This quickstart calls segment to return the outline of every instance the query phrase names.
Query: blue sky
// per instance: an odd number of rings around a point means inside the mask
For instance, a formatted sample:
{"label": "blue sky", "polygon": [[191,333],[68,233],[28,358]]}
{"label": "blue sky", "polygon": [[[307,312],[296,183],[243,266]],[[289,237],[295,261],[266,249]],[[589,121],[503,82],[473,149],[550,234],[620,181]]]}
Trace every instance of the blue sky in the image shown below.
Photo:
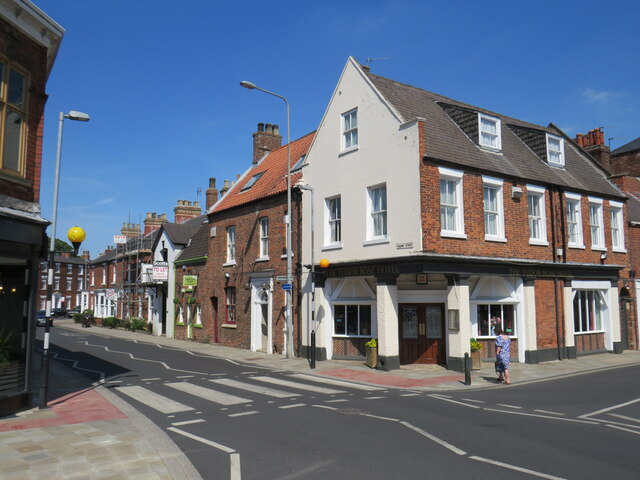
{"label": "blue sky", "polygon": [[95,258],[120,231],[123,222],[142,223],[147,212],[166,213],[171,221],[177,199],[204,202],[209,177],[217,177],[219,186],[247,168],[252,161],[252,135],[258,122],[277,123],[286,139],[286,116],[283,102],[271,96],[241,88],[237,82],[244,79],[286,96],[291,105],[291,137],[298,138],[317,128],[347,58],[351,55],[363,63],[369,58],[385,58],[371,62],[371,72],[543,126],[553,122],[572,136],[602,125],[613,149],[640,137],[640,34],[637,27],[640,1],[462,1],[252,1],[243,2],[143,0],[34,0],[35,4],[67,30],[48,84],[41,198],[43,216],[51,219],[58,113],[75,109],[91,114],[89,124],[65,121],[57,236],[65,239],[67,229],[77,224],[88,232],[83,247]]}

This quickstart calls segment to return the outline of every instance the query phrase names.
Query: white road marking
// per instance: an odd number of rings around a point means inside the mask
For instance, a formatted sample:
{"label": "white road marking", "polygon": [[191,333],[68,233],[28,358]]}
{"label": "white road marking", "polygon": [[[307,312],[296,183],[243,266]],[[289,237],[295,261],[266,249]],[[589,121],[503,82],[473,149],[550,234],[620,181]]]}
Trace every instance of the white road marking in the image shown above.
{"label": "white road marking", "polygon": [[316,393],[333,394],[345,393],[344,391],[326,388],[324,387],[316,386],[294,382],[282,379],[265,376],[256,376],[251,378],[259,381],[276,384],[282,386],[298,389],[316,392]]}
{"label": "white road marking", "polygon": [[311,407],[320,408],[331,410],[337,410],[337,408],[336,407],[332,407],[324,405],[319,405],[315,404]]}
{"label": "white road marking", "polygon": [[254,371],[244,371],[246,372],[241,372],[241,374],[246,375],[253,375],[258,373],[260,372]]}
{"label": "white road marking", "polygon": [[333,399],[331,400],[325,400],[326,403],[334,403],[347,402],[350,400],[346,399]]}
{"label": "white road marking", "polygon": [[209,380],[210,382],[223,385],[245,390],[277,398],[285,398],[298,396],[301,394],[287,392],[259,385],[256,385],[232,379],[215,379]]}
{"label": "white road marking", "polygon": [[364,400],[375,400],[387,398],[383,396],[372,396],[370,397],[364,397]]}
{"label": "white road marking", "polygon": [[432,395],[428,395],[428,396],[456,404],[476,409],[480,408],[482,408],[476,405],[472,405],[462,402],[451,399],[451,397],[441,395],[431,394]]}
{"label": "white road marking", "polygon": [[175,377],[181,379],[186,378],[192,378],[195,376],[193,375],[183,375]]}
{"label": "white road marking", "polygon": [[103,384],[105,383],[105,376],[104,372],[83,368],[78,366],[79,362],[75,360],[65,358],[60,356],[54,352],[52,356],[53,359],[69,362],[71,363],[71,367],[75,369],[93,373],[99,374],[100,378],[98,383]]}
{"label": "white road marking", "polygon": [[240,454],[236,453],[232,453],[230,456],[230,480],[241,480],[241,471],[240,458]]}
{"label": "white road marking", "polygon": [[121,383],[124,381],[120,380],[111,380],[106,383],[110,384]]}
{"label": "white road marking", "polygon": [[152,381],[161,380],[160,378],[147,378],[145,379],[141,379],[141,381],[146,382]]}
{"label": "white road marking", "polygon": [[406,394],[402,394],[399,396],[404,397],[409,397],[422,395],[418,393],[408,393]]}
{"label": "white road marking", "polygon": [[624,428],[619,426],[608,424],[606,424],[606,426],[612,428],[621,430],[632,433],[640,435],[640,431],[632,430],[633,429]]}
{"label": "white road marking", "polygon": [[522,407],[520,406],[511,405],[507,404],[496,404],[499,406],[507,408],[520,409],[522,409]]}
{"label": "white road marking", "polygon": [[592,421],[575,419],[554,417],[543,415],[538,415],[529,413],[509,411],[510,410],[503,410],[484,407],[483,410],[510,414],[515,415],[530,416],[532,417],[545,418],[562,421],[591,424],[596,425],[599,423],[596,421]]}
{"label": "white road marking", "polygon": [[483,404],[487,402],[479,400],[464,398],[461,399],[461,400],[475,403],[479,403]]}
{"label": "white road marking", "polygon": [[115,387],[116,390],[148,406],[149,407],[166,414],[190,411],[194,410],[193,408],[151,391],[143,387],[137,386],[124,386],[120,387]]}
{"label": "white road marking", "polygon": [[302,403],[298,403],[300,404],[295,404],[283,406],[278,407],[278,408],[283,409],[296,408],[306,406],[306,404]]}
{"label": "white road marking", "polygon": [[248,411],[246,412],[242,412],[233,414],[229,414],[228,417],[237,417],[251,415],[260,413],[257,411]]}
{"label": "white road marking", "polygon": [[311,375],[305,374],[290,374],[289,377],[315,382],[321,383],[328,384],[341,387],[367,391],[375,391],[384,390],[383,388],[374,386],[361,384],[353,383],[346,381],[333,379]]}
{"label": "white road marking", "polygon": [[425,437],[433,441],[455,453],[459,455],[466,455],[466,452],[433,435],[405,421],[402,421],[399,423],[405,426]]}
{"label": "white road marking", "polygon": [[579,416],[578,418],[587,418],[593,416],[610,411],[615,409],[624,407],[640,401],[640,398],[636,399],[628,402],[616,405],[606,408],[593,412]]}
{"label": "white road marking", "polygon": [[231,448],[204,438],[197,436],[185,431],[178,429],[174,427],[168,427],[167,429],[171,431],[179,434],[196,441],[203,443],[212,447],[218,449],[227,453],[235,453],[236,451]]}
{"label": "white road marking", "polygon": [[564,416],[566,414],[557,412],[543,410],[539,409],[535,409],[534,411],[540,413],[552,415]]}
{"label": "white road marking", "polygon": [[177,390],[202,398],[209,401],[223,405],[232,405],[244,403],[249,403],[253,400],[251,400],[221,392],[185,382],[176,382],[172,383],[167,383],[166,385]]}
{"label": "white road marking", "polygon": [[478,461],[491,464],[505,468],[525,473],[542,478],[553,480],[564,480],[563,478],[554,476],[517,466],[481,457],[475,456],[471,456],[468,458]]}
{"label": "white road marking", "polygon": [[364,414],[363,412],[362,416],[364,416],[368,417],[382,420],[395,422],[399,422],[401,420],[392,418],[379,416],[371,414]]}
{"label": "white road marking", "polygon": [[608,415],[611,416],[616,417],[621,419],[630,421],[640,423],[640,419],[630,417],[618,414],[609,413]]}
{"label": "white road marking", "polygon": [[196,419],[192,420],[177,422],[170,424],[173,426],[180,426],[184,425],[201,423],[207,421],[204,419]]}

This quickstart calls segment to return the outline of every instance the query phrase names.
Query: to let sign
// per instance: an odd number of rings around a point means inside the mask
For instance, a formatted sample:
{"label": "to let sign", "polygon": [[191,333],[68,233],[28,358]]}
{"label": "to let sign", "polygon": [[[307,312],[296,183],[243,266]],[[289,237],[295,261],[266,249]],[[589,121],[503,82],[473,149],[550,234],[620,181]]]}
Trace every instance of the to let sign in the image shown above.
{"label": "to let sign", "polygon": [[161,281],[160,282],[168,280],[168,263],[161,261],[157,261],[153,263],[153,267],[152,280],[155,281]]}

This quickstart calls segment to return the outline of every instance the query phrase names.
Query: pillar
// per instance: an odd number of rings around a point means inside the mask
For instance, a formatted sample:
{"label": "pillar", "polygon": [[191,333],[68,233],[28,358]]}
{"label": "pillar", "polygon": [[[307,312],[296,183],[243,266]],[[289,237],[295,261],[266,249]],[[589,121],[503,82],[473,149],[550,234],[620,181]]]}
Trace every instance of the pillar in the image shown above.
{"label": "pillar", "polygon": [[400,368],[399,349],[397,280],[397,276],[389,276],[385,275],[376,277],[377,283],[376,289],[377,301],[377,323],[378,345],[378,363],[377,368],[383,370],[391,370]]}

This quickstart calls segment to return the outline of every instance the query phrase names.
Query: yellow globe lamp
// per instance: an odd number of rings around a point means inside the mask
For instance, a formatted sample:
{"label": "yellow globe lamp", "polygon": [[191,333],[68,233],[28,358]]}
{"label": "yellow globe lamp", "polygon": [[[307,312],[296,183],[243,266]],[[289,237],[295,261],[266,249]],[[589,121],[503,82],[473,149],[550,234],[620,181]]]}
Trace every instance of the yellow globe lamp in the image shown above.
{"label": "yellow globe lamp", "polygon": [[82,228],[78,226],[74,226],[68,230],[67,235],[68,239],[72,244],[74,248],[74,254],[78,255],[77,254],[80,246],[83,241],[84,241],[86,237],[86,233]]}
{"label": "yellow globe lamp", "polygon": [[329,260],[325,258],[322,258],[319,263],[320,267],[324,268],[328,268],[330,264]]}

